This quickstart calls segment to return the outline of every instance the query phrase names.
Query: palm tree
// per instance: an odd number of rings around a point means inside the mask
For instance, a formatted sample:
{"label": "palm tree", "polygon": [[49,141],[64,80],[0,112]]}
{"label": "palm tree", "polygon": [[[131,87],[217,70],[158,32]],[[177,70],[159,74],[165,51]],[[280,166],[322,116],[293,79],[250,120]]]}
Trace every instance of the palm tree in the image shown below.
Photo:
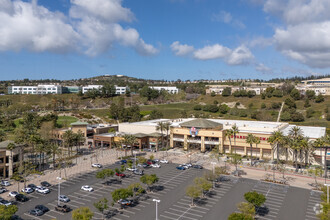
{"label": "palm tree", "polygon": [[252,146],[254,142],[255,144],[255,140],[256,138],[253,134],[249,133],[246,139],[246,143],[250,144],[250,153],[251,167],[252,165]]}
{"label": "palm tree", "polygon": [[297,126],[293,126],[289,132],[288,138],[289,138],[288,144],[289,142],[289,147],[293,150],[295,159],[296,169],[297,171],[298,169],[298,152],[302,149],[301,142],[303,138],[303,133],[301,129]]}
{"label": "palm tree", "polygon": [[272,144],[273,153],[272,156],[273,161],[274,159],[274,152],[276,149],[277,161],[277,166],[279,162],[279,149],[281,144],[283,144],[285,139],[283,133],[280,131],[275,131],[275,133],[274,131],[270,137],[269,136],[268,142]]}
{"label": "palm tree", "polygon": [[9,168],[12,172],[13,170],[13,151],[16,147],[16,146],[15,144],[11,142],[11,144],[10,142],[7,146],[7,150],[11,151],[10,152],[10,155]]}
{"label": "palm tree", "polygon": [[72,130],[68,130],[64,132],[63,137],[64,142],[64,146],[68,149],[69,157],[71,156],[71,149],[74,141],[74,137],[75,135]]}
{"label": "palm tree", "polygon": [[[259,143],[260,145],[260,138],[256,137],[255,136],[254,143],[255,145],[256,143],[256,150]],[[256,155],[257,157],[257,152]],[[261,155],[260,154],[260,156],[261,156]]]}
{"label": "palm tree", "polygon": [[61,151],[59,145],[55,143],[49,143],[51,144],[47,145],[47,149],[50,154],[52,155],[53,167],[54,171],[56,168],[56,156],[61,154]]}
{"label": "palm tree", "polygon": [[125,145],[125,156],[127,156],[127,151],[126,151],[128,146],[130,146],[131,150],[132,157],[133,155],[133,148],[134,144],[136,141],[136,137],[134,135],[126,134],[123,136],[122,144]]}
{"label": "palm tree", "polygon": [[231,137],[233,134],[233,133],[231,129],[230,130],[226,130],[225,132],[225,136],[228,137],[230,145],[229,146],[229,152],[231,155],[232,151]]}
{"label": "palm tree", "polygon": [[326,160],[327,152],[327,147],[325,147],[326,142],[327,138],[323,137],[321,138],[319,138],[314,141],[313,146],[316,148],[320,148],[320,149],[324,148],[325,149],[324,158],[324,173],[326,179],[327,177],[327,164]]}
{"label": "palm tree", "polygon": [[302,149],[304,153],[305,166],[307,166],[308,165],[310,156],[313,151],[313,147],[308,137],[304,138],[303,138],[301,142]]}
{"label": "palm tree", "polygon": [[237,126],[235,125],[237,124],[233,125],[231,129],[230,129],[234,137],[235,153],[235,158],[234,156],[235,163],[236,173],[238,169],[238,164],[236,160],[237,159],[236,152],[236,136],[238,132],[239,134],[239,130]]}
{"label": "palm tree", "polygon": [[[161,132],[161,136],[162,148],[164,148],[164,138],[163,131],[166,130],[165,123],[164,123],[160,121],[161,122],[158,122],[156,127],[156,131],[160,131]],[[158,145],[156,145],[156,150],[158,153]]]}
{"label": "palm tree", "polygon": [[36,151],[39,155],[39,172],[41,172],[41,166],[43,163],[43,161],[42,161],[44,157],[41,155],[43,155],[45,151],[45,147],[44,143],[40,143],[36,145]]}

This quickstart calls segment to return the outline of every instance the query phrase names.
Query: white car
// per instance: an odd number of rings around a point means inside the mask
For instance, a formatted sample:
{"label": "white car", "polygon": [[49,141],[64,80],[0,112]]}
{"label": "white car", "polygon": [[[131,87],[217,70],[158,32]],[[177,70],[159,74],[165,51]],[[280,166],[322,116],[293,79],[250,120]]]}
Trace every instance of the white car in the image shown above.
{"label": "white car", "polygon": [[9,181],[3,180],[1,182],[2,187],[3,186],[10,186],[11,184]]}
{"label": "white car", "polygon": [[151,167],[156,168],[160,168],[161,166],[160,165],[156,163],[157,164],[152,164]]}
{"label": "white car", "polygon": [[28,194],[33,192],[34,190],[32,188],[26,187],[28,188],[23,188],[21,191],[25,193],[29,193]]}
{"label": "white car", "polygon": [[130,171],[132,171],[133,172],[137,170],[137,168],[129,168],[128,166],[127,170]]}
{"label": "white car", "polygon": [[16,195],[20,194],[16,191],[11,191],[9,194],[9,196],[14,197],[16,197]]}
{"label": "white car", "polygon": [[168,160],[162,159],[164,160],[160,160],[160,163],[168,164],[169,163]]}
{"label": "white car", "polygon": [[95,163],[91,165],[93,166],[91,167],[98,168],[102,168],[102,165],[97,163]]}
{"label": "white car", "polygon": [[85,185],[80,188],[85,191],[92,192],[94,189],[91,187],[87,185]]}
{"label": "white car", "polygon": [[46,194],[50,192],[50,190],[48,188],[40,186],[37,186],[35,190],[37,191],[35,192]]}

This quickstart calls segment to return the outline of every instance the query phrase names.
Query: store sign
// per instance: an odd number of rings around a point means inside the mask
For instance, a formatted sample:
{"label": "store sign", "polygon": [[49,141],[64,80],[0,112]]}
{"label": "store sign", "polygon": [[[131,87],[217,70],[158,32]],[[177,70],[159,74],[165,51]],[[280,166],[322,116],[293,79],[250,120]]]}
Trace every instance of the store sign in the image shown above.
{"label": "store sign", "polygon": [[193,126],[190,130],[190,134],[193,138],[194,137],[198,134],[198,130],[194,127]]}

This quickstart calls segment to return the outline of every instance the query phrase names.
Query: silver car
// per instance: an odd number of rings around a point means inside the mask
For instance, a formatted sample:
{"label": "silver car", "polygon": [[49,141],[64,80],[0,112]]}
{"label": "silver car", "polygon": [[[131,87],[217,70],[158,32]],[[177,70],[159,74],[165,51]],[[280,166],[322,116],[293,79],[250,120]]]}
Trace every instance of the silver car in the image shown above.
{"label": "silver car", "polygon": [[61,195],[58,197],[59,201],[66,203],[70,201],[70,200],[67,196],[63,195]]}

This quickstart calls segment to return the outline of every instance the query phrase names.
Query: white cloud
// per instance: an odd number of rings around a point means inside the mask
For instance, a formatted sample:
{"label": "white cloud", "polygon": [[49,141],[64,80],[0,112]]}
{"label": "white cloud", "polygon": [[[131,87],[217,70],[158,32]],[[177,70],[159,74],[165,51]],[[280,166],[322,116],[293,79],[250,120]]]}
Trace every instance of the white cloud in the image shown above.
{"label": "white cloud", "polygon": [[242,45],[233,50],[227,58],[226,61],[227,64],[232,65],[245,65],[250,63],[254,58],[253,54],[251,52],[246,46]]}
{"label": "white cloud", "polygon": [[194,57],[195,58],[201,60],[207,60],[220,58],[224,58],[230,55],[231,51],[232,50],[228,48],[218,44],[213,44],[215,45],[209,45],[195,51],[193,55]]}
{"label": "white cloud", "polygon": [[223,11],[223,10],[218,13],[214,14],[212,14],[211,19],[212,21],[221,22],[226,23],[224,24],[229,24],[235,27],[240,29],[244,29],[246,27],[244,23],[241,21],[235,18],[233,18],[232,14],[229,12]]}
{"label": "white cloud", "polygon": [[249,47],[266,47],[272,45],[274,40],[272,39],[274,38],[266,38],[264,37],[261,36],[257,37],[253,39],[248,42]]}
{"label": "white cloud", "polygon": [[272,69],[266,66],[262,63],[258,63],[255,65],[255,69],[260,72],[263,73],[268,74],[273,72]]}
{"label": "white cloud", "polygon": [[276,28],[273,38],[277,49],[290,58],[311,67],[322,68],[326,68],[330,67],[330,1],[328,0],[311,0],[307,1],[293,0],[267,0],[264,6],[265,11],[279,16],[284,22],[285,26],[281,28]]}
{"label": "white cloud", "polygon": [[121,6],[122,0],[71,0],[71,6],[69,16],[59,12],[53,12],[38,4],[36,0],[31,2],[3,0],[0,0],[0,50],[4,51],[11,50],[18,51],[24,49],[36,52],[40,52],[47,51],[59,53],[74,52],[81,52],[91,56],[94,56],[109,50],[114,43],[133,48],[136,52],[142,55],[154,55],[159,51],[151,45],[146,43],[139,35],[136,29],[130,28],[124,28],[117,22],[131,22],[134,18],[134,14],[128,9]]}
{"label": "white cloud", "polygon": [[186,44],[180,44],[180,42],[178,41],[176,41],[172,43],[170,47],[171,47],[172,51],[176,54],[174,55],[180,56],[184,56],[189,54],[193,52],[194,51],[194,47],[192,46],[190,46]]}

